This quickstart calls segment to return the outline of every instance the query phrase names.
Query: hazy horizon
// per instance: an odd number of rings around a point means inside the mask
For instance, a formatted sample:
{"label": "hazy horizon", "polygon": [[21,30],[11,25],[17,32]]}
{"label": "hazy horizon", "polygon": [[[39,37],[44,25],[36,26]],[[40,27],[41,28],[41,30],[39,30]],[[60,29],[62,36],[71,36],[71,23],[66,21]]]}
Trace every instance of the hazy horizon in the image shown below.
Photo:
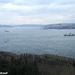
{"label": "hazy horizon", "polygon": [[26,24],[27,23],[23,24],[0,24],[1,25],[50,25],[54,24],[52,25],[57,24],[63,24],[61,25],[66,24],[75,24],[75,23],[53,23],[43,24],[39,24],[35,23],[35,24],[30,23]]}

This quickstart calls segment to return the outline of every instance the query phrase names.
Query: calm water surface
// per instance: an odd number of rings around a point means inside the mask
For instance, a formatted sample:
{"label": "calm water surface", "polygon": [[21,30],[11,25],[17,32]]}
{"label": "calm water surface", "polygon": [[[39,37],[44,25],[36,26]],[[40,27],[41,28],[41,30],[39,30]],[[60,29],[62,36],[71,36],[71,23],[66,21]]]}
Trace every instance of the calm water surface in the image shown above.
{"label": "calm water surface", "polygon": [[[53,54],[63,56],[75,58],[75,36],[66,36],[65,38],[64,34],[66,33],[67,34],[71,33],[70,32],[75,34],[75,30],[73,29],[67,29],[59,30],[55,29],[45,30],[38,28],[27,28],[23,27],[25,28],[21,27],[22,28],[17,27],[15,28],[0,28],[0,51],[6,51],[15,53],[19,54],[24,53],[41,54]],[[10,32],[5,32],[7,30]]]}

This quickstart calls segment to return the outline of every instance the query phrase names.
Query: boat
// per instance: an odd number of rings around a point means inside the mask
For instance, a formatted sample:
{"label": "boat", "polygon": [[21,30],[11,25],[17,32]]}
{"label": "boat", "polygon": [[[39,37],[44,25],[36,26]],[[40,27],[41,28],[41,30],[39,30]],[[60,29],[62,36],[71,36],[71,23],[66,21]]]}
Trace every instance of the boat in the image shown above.
{"label": "boat", "polygon": [[75,34],[69,33],[71,34],[64,34],[64,36],[75,36]]}
{"label": "boat", "polygon": [[6,30],[5,32],[10,32]]}

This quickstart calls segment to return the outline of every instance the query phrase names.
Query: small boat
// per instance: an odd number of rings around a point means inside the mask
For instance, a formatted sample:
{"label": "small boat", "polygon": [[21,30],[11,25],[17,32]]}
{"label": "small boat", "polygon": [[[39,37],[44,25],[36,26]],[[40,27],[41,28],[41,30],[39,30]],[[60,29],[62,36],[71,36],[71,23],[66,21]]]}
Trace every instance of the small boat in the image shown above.
{"label": "small boat", "polygon": [[10,32],[6,30],[5,32]]}
{"label": "small boat", "polygon": [[71,33],[69,34],[64,34],[64,36],[75,36],[75,35]]}

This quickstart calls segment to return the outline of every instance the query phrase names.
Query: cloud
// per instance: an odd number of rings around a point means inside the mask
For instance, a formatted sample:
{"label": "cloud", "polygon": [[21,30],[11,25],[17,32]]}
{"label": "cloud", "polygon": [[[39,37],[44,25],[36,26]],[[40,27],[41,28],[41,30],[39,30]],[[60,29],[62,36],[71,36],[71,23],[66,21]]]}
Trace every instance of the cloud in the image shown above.
{"label": "cloud", "polygon": [[[57,14],[61,13],[72,12],[70,11],[74,12],[72,11],[75,7],[75,5],[71,4],[73,5],[68,4],[66,5],[59,5],[54,3],[47,5],[38,5],[28,6],[20,5],[22,6],[16,5],[14,5],[9,3],[7,4],[6,4],[0,7],[1,12],[2,10],[6,12],[11,12],[21,15],[28,15],[26,14],[30,15],[37,14],[50,13],[59,13]],[[69,9],[71,10],[68,10]],[[63,11],[64,11],[65,12],[63,12]]]}
{"label": "cloud", "polygon": [[46,4],[46,5],[51,3],[55,1],[54,0],[50,1],[52,0],[15,0],[14,4],[21,5],[42,5]]}
{"label": "cloud", "polygon": [[0,23],[10,23],[17,24],[32,23],[44,23],[42,24],[52,23],[67,22],[74,22],[75,18],[74,12],[75,14],[75,8],[74,10],[75,6],[75,1],[73,0],[3,0],[1,1],[0,2]]}
{"label": "cloud", "polygon": [[62,4],[75,4],[75,0],[59,0],[59,2],[57,3]]}
{"label": "cloud", "polygon": [[47,5],[52,3],[63,4],[75,4],[75,0],[15,0],[13,3],[17,5]]}
{"label": "cloud", "polygon": [[0,3],[11,3],[15,1],[16,0],[0,0]]}

